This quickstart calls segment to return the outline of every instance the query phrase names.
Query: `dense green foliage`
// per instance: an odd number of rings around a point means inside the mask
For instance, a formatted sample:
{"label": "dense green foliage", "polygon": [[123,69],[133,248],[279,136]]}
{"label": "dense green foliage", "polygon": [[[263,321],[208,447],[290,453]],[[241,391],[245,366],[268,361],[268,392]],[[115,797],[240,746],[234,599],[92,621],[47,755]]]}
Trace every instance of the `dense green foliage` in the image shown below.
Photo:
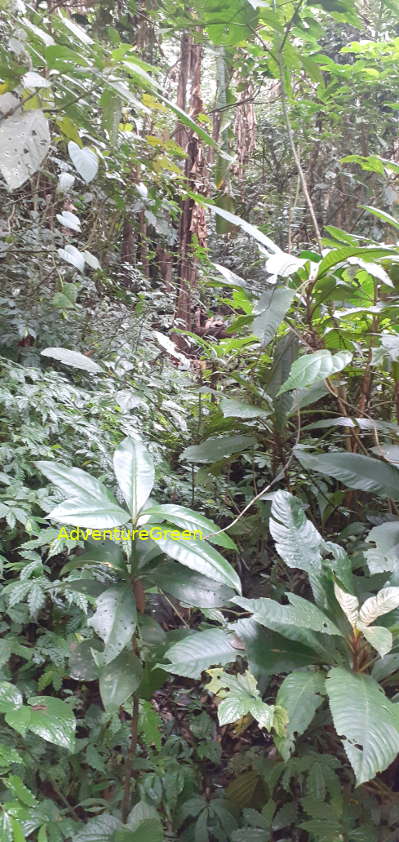
{"label": "dense green foliage", "polygon": [[0,474],[0,842],[397,842],[399,831],[399,354],[398,140],[399,16],[396,2],[373,0],[264,0],[139,0],[69,3],[0,0],[0,275],[1,279]]}

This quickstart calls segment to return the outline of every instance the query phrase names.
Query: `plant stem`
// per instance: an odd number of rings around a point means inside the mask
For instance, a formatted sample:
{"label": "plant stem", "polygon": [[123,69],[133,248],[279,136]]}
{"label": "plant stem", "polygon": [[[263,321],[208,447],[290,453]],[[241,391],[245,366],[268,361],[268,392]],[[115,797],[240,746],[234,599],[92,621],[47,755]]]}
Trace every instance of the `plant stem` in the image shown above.
{"label": "plant stem", "polygon": [[131,784],[134,779],[134,774],[132,768],[136,752],[138,739],[139,698],[136,692],[133,697],[130,740],[130,744],[125,763],[124,776],[124,788],[122,804],[122,821],[126,823],[131,807],[132,788]]}

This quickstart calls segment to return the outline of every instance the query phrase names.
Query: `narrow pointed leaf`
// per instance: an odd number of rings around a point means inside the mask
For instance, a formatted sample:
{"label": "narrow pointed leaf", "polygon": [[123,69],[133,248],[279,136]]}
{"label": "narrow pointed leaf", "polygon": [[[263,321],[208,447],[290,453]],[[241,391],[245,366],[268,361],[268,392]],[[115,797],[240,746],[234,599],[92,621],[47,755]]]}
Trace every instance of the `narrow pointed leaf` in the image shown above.
{"label": "narrow pointed leaf", "polygon": [[374,458],[359,454],[339,452],[331,452],[320,455],[306,451],[297,446],[294,451],[297,458],[307,470],[313,470],[330,477],[334,477],[348,487],[374,493],[384,498],[388,497],[399,501],[399,470]]}
{"label": "narrow pointed leaf", "polygon": [[60,463],[39,461],[34,464],[44,475],[66,495],[68,495],[68,499],[54,508],[48,516],[53,519],[65,524],[95,529],[104,529],[125,524],[129,519],[129,513],[120,507],[112,493],[98,480],[81,469],[69,467]]}
{"label": "narrow pointed leaf", "polygon": [[139,512],[147,501],[154,485],[154,467],[152,457],[146,449],[142,441],[127,437],[122,442],[116,450],[113,459],[115,475],[134,523]]}

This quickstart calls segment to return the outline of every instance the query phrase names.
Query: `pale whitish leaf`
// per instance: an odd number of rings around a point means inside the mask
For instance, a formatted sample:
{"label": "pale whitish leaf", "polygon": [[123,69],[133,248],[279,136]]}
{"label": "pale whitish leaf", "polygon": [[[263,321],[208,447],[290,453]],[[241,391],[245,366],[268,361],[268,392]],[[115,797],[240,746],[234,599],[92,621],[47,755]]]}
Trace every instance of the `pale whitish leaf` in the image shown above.
{"label": "pale whitish leaf", "polygon": [[69,366],[87,371],[91,373],[100,373],[102,370],[96,362],[89,357],[79,352],[70,350],[70,349],[58,347],[50,347],[41,351],[41,356],[49,357]]}
{"label": "pale whitish leaf", "polygon": [[384,444],[371,448],[374,453],[375,453],[397,467],[399,467],[399,445],[394,445]]}
{"label": "pale whitish leaf", "polygon": [[379,617],[393,610],[399,606],[399,587],[388,587],[383,589],[375,596],[371,597],[365,601],[360,610],[359,617],[359,621],[363,624],[367,626],[374,622]]}
{"label": "pale whitish leaf", "polygon": [[90,267],[96,270],[101,269],[101,266],[96,256],[94,255],[90,252],[86,250],[83,253],[84,258]]}
{"label": "pale whitish leaf", "polygon": [[126,585],[117,585],[108,589],[98,597],[96,605],[96,612],[88,621],[88,625],[92,627],[104,642],[105,646],[103,655],[105,664],[110,663],[130,642],[136,628],[137,618],[136,604],[130,587]]}
{"label": "pale whitish leaf", "polygon": [[86,183],[91,182],[96,176],[98,169],[98,159],[96,154],[90,149],[86,147],[82,148],[77,145],[73,140],[68,143],[68,149],[69,155],[76,170]]}
{"label": "pale whitish leaf", "polygon": [[40,74],[34,71],[28,71],[22,78],[22,82],[25,87],[30,89],[43,88],[47,88],[51,87],[50,81]]}
{"label": "pale whitish leaf", "polygon": [[323,380],[344,369],[352,361],[352,353],[344,351],[333,354],[327,350],[320,350],[310,354],[304,355],[295,361],[292,365],[288,380],[282,385],[277,394],[279,395],[289,390],[307,387],[312,385],[319,380]]}
{"label": "pale whitish leaf", "polygon": [[376,278],[386,285],[390,287],[394,288],[394,284],[385,269],[379,264],[372,262],[368,262],[364,261],[359,257],[355,257],[347,259],[349,264],[357,265],[361,268],[368,272],[368,274],[375,278]]}
{"label": "pale whitish leaf", "polygon": [[184,356],[179,352],[175,343],[167,336],[157,331],[153,331],[153,336],[159,345],[171,355],[177,359],[181,360],[185,360]]}
{"label": "pale whitish leaf", "polygon": [[347,259],[353,256],[361,256],[366,262],[370,260],[372,261],[381,257],[396,256],[397,252],[394,248],[380,247],[358,247],[346,246],[330,250],[317,265],[317,280],[330,271],[331,268],[347,261]]}
{"label": "pale whitish leaf", "polygon": [[24,184],[40,167],[49,149],[50,143],[49,123],[41,110],[31,110],[24,112],[18,111],[0,122],[0,172],[4,179],[9,190],[15,190]]}
{"label": "pale whitish leaf", "polygon": [[359,602],[356,596],[352,595],[341,589],[335,581],[334,586],[334,592],[337,600],[353,629],[356,625],[359,618]]}
{"label": "pale whitish leaf", "polygon": [[288,715],[288,724],[285,736],[275,738],[276,745],[283,759],[287,761],[295,748],[295,737],[304,733],[310,724],[316,711],[322,702],[322,698],[325,693],[325,677],[319,672],[307,670],[297,670],[285,678],[280,686],[276,699],[276,704],[284,708]]}
{"label": "pale whitish leaf", "polygon": [[295,296],[295,291],[284,287],[277,287],[273,286],[266,290],[256,304],[254,308],[254,319],[252,327],[253,334],[258,338],[262,345],[267,345],[273,338],[277,329],[284,318]]}
{"label": "pale whitish leaf", "polygon": [[0,681],[0,713],[7,713],[19,708],[22,705],[23,699],[22,695],[18,689],[12,684],[6,681]]}
{"label": "pale whitish leaf", "polygon": [[73,187],[75,181],[75,177],[71,174],[67,172],[62,172],[59,176],[57,186],[57,192],[62,193],[66,193],[70,191]]}
{"label": "pale whitish leaf", "polygon": [[81,42],[86,45],[90,45],[94,43],[93,40],[82,27],[77,24],[69,15],[68,12],[63,11],[65,10],[58,9],[58,14],[59,14],[63,24],[70,32],[71,34]]}
{"label": "pale whitish leaf", "polygon": [[104,667],[101,672],[99,685],[101,698],[104,707],[107,712],[116,712],[123,703],[127,701],[130,697],[138,688],[142,678],[143,670],[139,658],[130,651],[125,649],[113,660]]}
{"label": "pale whitish leaf", "polygon": [[[194,196],[202,201],[209,209],[213,213],[220,216],[235,226],[239,227],[267,249],[270,253],[280,253],[281,249],[268,237],[255,226],[242,219],[242,218],[224,209],[204,200],[203,196]],[[211,145],[215,145],[214,140]]]}
{"label": "pale whitish leaf", "polygon": [[113,462],[115,475],[132,518],[135,523],[138,514],[147,501],[152,490],[154,482],[155,471],[152,457],[141,440],[127,437],[121,443],[114,453]]}
{"label": "pale whitish leaf", "polygon": [[399,521],[393,521],[384,523],[372,528],[366,539],[367,542],[374,542],[376,546],[369,549],[365,553],[370,573],[376,573],[388,571],[395,572],[399,569]]}
{"label": "pale whitish leaf", "polygon": [[77,232],[81,232],[81,224],[78,216],[69,211],[63,211],[55,216],[61,225]]}
{"label": "pale whitish leaf", "polygon": [[268,258],[265,265],[266,271],[273,275],[284,277],[287,277],[293,274],[306,264],[306,260],[288,254],[283,252],[278,252],[278,253]]}
{"label": "pale whitish leaf", "polygon": [[391,764],[399,752],[399,743],[398,716],[395,705],[390,702],[381,688],[371,676],[356,674],[342,668],[337,667],[330,670],[326,683],[333,720],[337,733],[343,740],[345,750],[356,777],[356,784],[359,785],[372,779]]}
{"label": "pale whitish leaf", "polygon": [[65,249],[61,248],[58,249],[58,253],[61,258],[72,265],[81,272],[85,271],[84,270],[85,262],[85,256],[74,246],[69,244],[65,246]]}
{"label": "pale whitish leaf", "polygon": [[76,720],[71,708],[64,702],[58,699],[52,697],[42,696],[32,697],[27,701],[31,707],[30,714],[29,729],[47,741],[67,749],[73,751],[75,743],[75,738]]}
{"label": "pale whitish leaf", "polygon": [[198,679],[203,671],[214,665],[225,664],[234,662],[239,652],[232,644],[234,639],[225,632],[219,629],[213,629],[191,634],[174,645],[163,654],[171,663],[161,665],[163,669],[181,676]]}
{"label": "pale whitish leaf", "polygon": [[373,492],[382,497],[389,497],[395,500],[399,500],[399,470],[374,458],[363,455],[338,451],[321,454],[310,453],[298,446],[294,450],[295,456],[307,470],[314,470],[330,477],[334,477],[349,487],[368,492]]}
{"label": "pale whitish leaf", "polygon": [[217,269],[224,278],[224,282],[220,281],[218,283],[223,283],[228,286],[234,287],[245,288],[248,286],[246,282],[235,273],[229,269],[217,263],[212,263],[212,266]]}
{"label": "pale whitish leaf", "polygon": [[393,642],[393,637],[390,631],[386,627],[373,626],[369,627],[360,623],[358,627],[362,632],[364,636],[370,644],[379,654],[381,658],[388,654],[392,648]]}

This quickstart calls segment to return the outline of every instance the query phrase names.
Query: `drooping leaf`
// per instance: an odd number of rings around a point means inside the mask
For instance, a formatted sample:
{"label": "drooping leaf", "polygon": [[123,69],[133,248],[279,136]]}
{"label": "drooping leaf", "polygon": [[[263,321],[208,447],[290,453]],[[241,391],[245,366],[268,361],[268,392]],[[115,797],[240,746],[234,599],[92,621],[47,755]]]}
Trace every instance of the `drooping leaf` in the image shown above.
{"label": "drooping leaf", "polygon": [[399,500],[399,470],[376,459],[360,454],[338,452],[331,452],[318,455],[296,447],[294,451],[296,457],[307,470],[314,470],[327,476],[336,478],[346,486],[368,492],[372,492],[384,498],[388,497],[395,500]]}
{"label": "drooping leaf", "polygon": [[287,381],[281,386],[277,394],[279,395],[289,390],[297,389],[301,389],[312,385],[318,381],[323,380],[344,369],[352,361],[352,354],[348,352],[344,351],[333,354],[327,350],[319,350],[309,354],[303,355],[292,364],[291,371]]}
{"label": "drooping leaf", "polygon": [[256,438],[248,435],[229,435],[211,436],[200,444],[187,447],[182,453],[180,457],[181,461],[187,461],[197,463],[209,463],[217,461],[223,458],[227,458],[236,453],[240,453],[250,449],[256,445]]}
{"label": "drooping leaf", "polygon": [[105,664],[109,664],[130,642],[136,627],[137,617],[136,605],[130,586],[121,584],[113,586],[101,594],[97,600],[96,612],[88,621],[88,625],[92,627],[104,642],[105,646],[103,656]]}
{"label": "drooping leaf", "polygon": [[395,705],[388,700],[382,689],[371,676],[357,674],[336,666],[329,672],[326,684],[334,725],[338,734],[343,740],[343,745],[356,777],[357,785],[367,782],[389,766],[399,752],[399,722]]}
{"label": "drooping leaf", "polygon": [[102,370],[98,364],[89,357],[76,351],[73,351],[69,349],[57,347],[49,347],[41,351],[41,356],[49,357],[69,366],[87,371],[91,373],[102,373]]}
{"label": "drooping leaf", "polygon": [[171,558],[183,565],[221,584],[232,588],[239,593],[241,592],[241,585],[239,577],[233,568],[214,547],[203,540],[194,538],[187,540],[174,540],[168,537],[161,537],[157,542],[157,546]]}
{"label": "drooping leaf", "polygon": [[78,216],[70,211],[65,210],[58,214],[57,213],[56,217],[59,223],[64,227],[72,230],[77,232],[81,232],[81,224]]}
{"label": "drooping leaf", "polygon": [[273,338],[277,329],[284,318],[295,296],[295,291],[284,287],[273,286],[266,290],[262,295],[256,304],[254,310],[254,319],[252,329],[255,336],[257,336],[263,347],[266,346]]}
{"label": "drooping leaf", "polygon": [[372,206],[362,206],[363,208],[389,225],[399,230],[399,221],[394,217],[390,214],[386,212]]}
{"label": "drooping leaf", "polygon": [[155,471],[153,461],[151,456],[141,440],[127,437],[121,443],[114,453],[113,461],[115,474],[119,485],[130,512],[133,522],[135,522],[138,514],[146,502],[153,488]]}
{"label": "drooping leaf", "polygon": [[219,282],[232,287],[247,288],[247,283],[240,277],[235,273],[229,269],[217,263],[211,263],[216,268],[218,272],[223,275],[224,282],[221,281]]}
{"label": "drooping leaf", "polygon": [[96,154],[90,149],[86,147],[81,148],[78,144],[71,140],[68,145],[68,149],[69,155],[76,170],[86,183],[91,182],[97,174],[98,168],[98,159]]}
{"label": "drooping leaf", "polygon": [[386,257],[393,256],[396,252],[395,248],[371,247],[358,247],[347,246],[337,249],[333,249],[318,263],[317,272],[317,278],[318,280],[326,274],[333,267],[345,262],[349,258],[355,256],[359,256],[365,261],[369,260],[372,261],[381,257]]}
{"label": "drooping leaf", "polygon": [[371,529],[366,539],[367,543],[375,543],[376,546],[369,549],[365,552],[368,566],[371,574],[388,571],[395,572],[399,569],[399,521],[394,521],[381,524]]}
{"label": "drooping leaf", "polygon": [[233,646],[233,638],[224,631],[219,629],[213,629],[191,634],[174,645],[164,653],[164,657],[168,659],[170,663],[161,665],[163,669],[181,676],[192,678],[200,678],[201,672],[212,666],[232,663],[241,652]]}
{"label": "drooping leaf", "polygon": [[234,595],[234,590],[228,586],[216,583],[213,579],[204,576],[189,569],[183,569],[181,565],[169,561],[150,571],[151,580],[162,590],[170,594],[183,603],[193,606],[208,609],[221,607],[227,604]]}
{"label": "drooping leaf", "polygon": [[204,537],[210,542],[228,549],[237,550],[237,546],[231,537],[223,532],[213,535],[213,532],[220,532],[220,529],[215,522],[204,516],[186,507],[175,504],[164,504],[160,505],[152,505],[144,510],[142,514],[147,515],[155,516],[158,522],[165,520],[192,532],[196,530],[202,531]]}
{"label": "drooping leaf", "polygon": [[279,631],[281,626],[281,634],[285,633],[283,627],[293,625],[299,628],[308,629],[326,634],[342,636],[340,630],[318,607],[309,601],[295,594],[288,595],[290,605],[283,605],[269,598],[249,599],[241,597],[234,597],[232,601],[254,614],[254,619],[268,628]]}
{"label": "drooping leaf", "polygon": [[288,723],[286,735],[282,737],[275,737],[276,745],[283,759],[288,760],[295,748],[295,737],[303,734],[310,724],[316,711],[322,702],[325,691],[325,678],[322,673],[308,670],[297,670],[286,677],[281,684],[276,697],[276,703],[287,710],[288,718]]}
{"label": "drooping leaf", "polygon": [[111,712],[117,711],[122,704],[137,690],[142,679],[143,671],[141,663],[138,657],[129,650],[125,649],[113,660],[109,663],[101,670],[99,687],[102,702],[106,711]]}

